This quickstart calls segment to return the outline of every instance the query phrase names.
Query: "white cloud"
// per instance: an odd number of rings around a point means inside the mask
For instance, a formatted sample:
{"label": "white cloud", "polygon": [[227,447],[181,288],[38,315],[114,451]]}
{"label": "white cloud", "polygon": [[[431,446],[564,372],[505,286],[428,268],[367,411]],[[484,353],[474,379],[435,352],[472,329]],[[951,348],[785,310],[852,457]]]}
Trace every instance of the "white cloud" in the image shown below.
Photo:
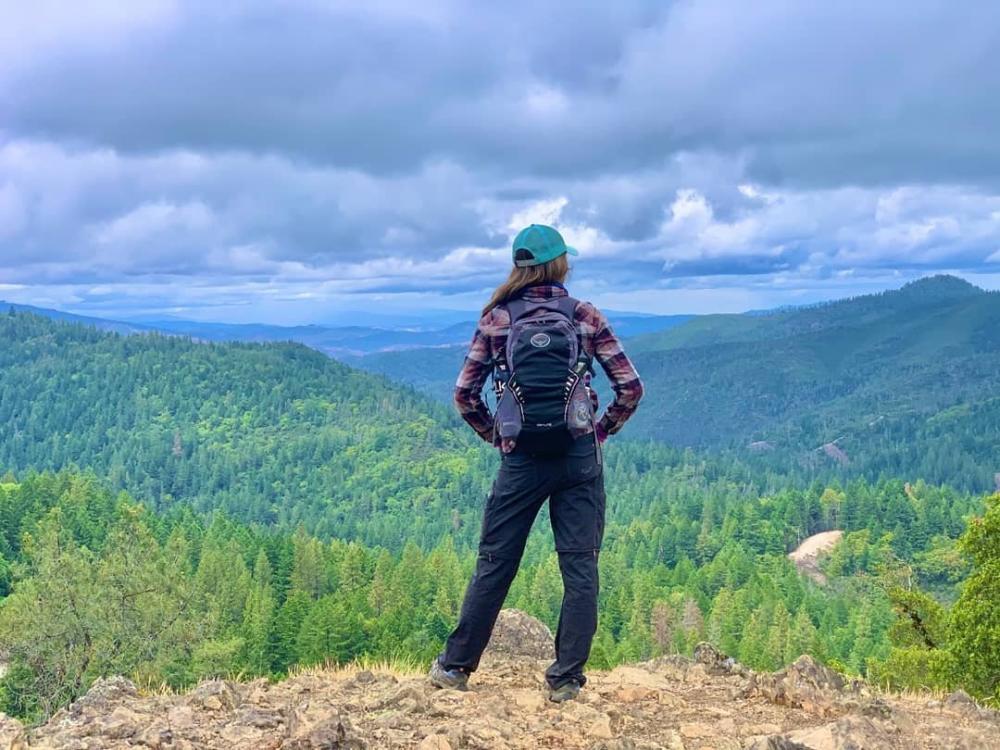
{"label": "white cloud", "polygon": [[93,229],[95,242],[100,245],[116,245],[138,250],[144,244],[169,233],[180,232],[204,232],[213,226],[214,218],[210,209],[201,202],[194,201],[178,205],[163,200],[150,203],[144,203],[122,215],[101,224]]}
{"label": "white cloud", "polygon": [[317,0],[207,4],[184,0],[97,1],[75,6],[42,0],[10,5],[0,28],[0,279],[44,298],[95,304],[109,296],[188,309],[223,297],[234,310],[246,295],[302,305],[361,290],[430,304],[413,289],[452,294],[464,304],[504,274],[512,234],[530,222],[552,223],[580,250],[573,283],[596,294],[632,294],[651,303],[666,291],[694,306],[698,292],[722,306],[765,306],[768,295],[820,297],[824,289],[861,288],[943,268],[990,278],[1000,260],[1000,146],[994,133],[1000,78],[993,74],[1000,7],[982,3],[961,12],[936,0],[848,6],[787,0],[604,3],[570,15],[560,3],[464,4],[453,0],[356,2]]}

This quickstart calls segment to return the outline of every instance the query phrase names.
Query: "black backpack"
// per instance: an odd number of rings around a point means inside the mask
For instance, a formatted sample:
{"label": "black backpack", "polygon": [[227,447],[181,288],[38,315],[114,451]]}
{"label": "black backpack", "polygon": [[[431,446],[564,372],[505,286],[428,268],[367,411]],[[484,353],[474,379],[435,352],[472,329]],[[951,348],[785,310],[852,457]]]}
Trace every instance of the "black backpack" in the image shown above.
{"label": "black backpack", "polygon": [[516,438],[519,444],[531,450],[554,452],[565,450],[573,439],[592,431],[594,419],[593,406],[584,384],[584,374],[591,368],[590,358],[581,345],[573,314],[579,301],[568,296],[537,302],[516,299],[504,303],[511,320],[506,346],[495,361],[494,384],[498,398],[494,429],[501,438]]}

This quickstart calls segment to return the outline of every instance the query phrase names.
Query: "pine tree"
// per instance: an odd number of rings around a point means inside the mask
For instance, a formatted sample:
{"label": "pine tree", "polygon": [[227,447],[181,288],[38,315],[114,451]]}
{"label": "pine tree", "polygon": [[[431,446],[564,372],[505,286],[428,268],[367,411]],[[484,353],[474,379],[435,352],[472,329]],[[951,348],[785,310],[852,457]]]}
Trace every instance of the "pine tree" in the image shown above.
{"label": "pine tree", "polygon": [[301,660],[298,643],[299,636],[304,622],[312,607],[312,600],[309,594],[300,590],[292,590],[278,611],[275,619],[276,650],[273,660],[274,669],[278,672],[284,672],[291,666]]}
{"label": "pine tree", "polygon": [[266,553],[261,549],[255,563],[252,582],[244,610],[241,631],[243,644],[242,662],[251,674],[266,675],[271,673],[276,649],[275,613],[276,605],[271,583],[271,569]]}
{"label": "pine tree", "polygon": [[805,653],[821,659],[823,656],[818,647],[817,631],[805,608],[800,608],[796,614],[789,633],[783,661],[787,664],[792,662]]}
{"label": "pine tree", "polygon": [[306,665],[321,664],[335,658],[335,642],[338,614],[336,603],[332,595],[326,595],[313,602],[303,621],[298,635],[296,648],[299,663]]}
{"label": "pine tree", "polygon": [[314,602],[302,625],[298,639],[298,651],[301,664],[318,664],[327,662],[342,663],[348,662],[364,653],[367,643],[367,635],[361,617],[342,602],[338,602],[334,595],[327,595]]}
{"label": "pine tree", "polygon": [[292,589],[305,592],[314,599],[320,597],[329,591],[328,578],[322,544],[315,538],[307,535],[304,528],[300,526],[297,530],[293,539],[293,566],[291,574],[291,585]]}

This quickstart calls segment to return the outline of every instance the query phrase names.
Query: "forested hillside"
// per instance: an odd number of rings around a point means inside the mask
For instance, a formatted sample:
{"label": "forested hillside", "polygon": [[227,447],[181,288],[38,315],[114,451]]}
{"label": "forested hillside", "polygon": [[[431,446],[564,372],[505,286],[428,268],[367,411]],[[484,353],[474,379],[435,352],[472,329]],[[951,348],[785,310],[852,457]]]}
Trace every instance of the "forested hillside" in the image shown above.
{"label": "forested hillside", "polygon": [[[982,492],[997,487],[1000,460],[1000,298],[953,277],[928,278],[894,291],[815,306],[750,315],[707,315],[660,332],[628,338],[625,345],[645,382],[648,397],[622,435],[657,440],[671,445],[723,452],[803,480],[890,476],[918,477]],[[443,401],[448,400],[464,352],[460,347],[380,353],[357,359],[359,365],[415,387]],[[605,401],[609,395],[603,377],[596,381]]]}
{"label": "forested hillside", "polygon": [[660,406],[637,414],[633,433],[683,445],[735,449],[744,455],[756,453],[772,465],[823,471],[828,468],[873,477],[881,474],[915,476],[984,491],[994,486],[1000,435],[995,396],[1000,390],[1000,293],[987,293],[952,277],[935,277],[908,285],[901,290],[767,316],[709,316],[672,331],[631,341],[650,399]]}
{"label": "forested hillside", "polygon": [[[364,657],[427,660],[436,652],[454,619],[472,566],[479,516],[496,458],[491,450],[469,434],[447,408],[379,377],[353,370],[297,344],[207,344],[156,335],[122,336],[17,312],[0,315],[0,472],[0,546],[0,646],[13,662],[0,687],[0,710],[40,717],[78,694],[99,674],[127,672],[148,683],[180,685],[213,674],[283,674],[291,665]],[[961,587],[978,559],[962,556],[956,541],[983,506],[982,497],[903,478],[810,485],[732,457],[707,457],[661,444],[615,440],[607,448],[608,524],[602,561],[601,622],[593,658],[595,667],[689,649],[706,638],[753,667],[771,669],[806,651],[843,670],[902,685],[964,684],[986,698],[994,688],[987,678],[960,671],[951,655],[979,638],[976,623],[992,615]],[[542,513],[508,602],[554,625],[561,595],[559,569]],[[824,563],[824,586],[802,577],[786,554],[806,537],[833,528],[846,534]],[[937,640],[917,644],[904,626],[913,607],[933,620]],[[71,467],[57,476],[35,472]]]}
{"label": "forested hillside", "polygon": [[[292,665],[367,658],[401,660],[423,666],[436,654],[455,620],[474,555],[458,548],[451,533],[424,550],[412,542],[396,553],[346,540],[320,540],[302,531],[286,532],[238,523],[220,514],[201,517],[182,505],[157,515],[112,492],[92,475],[8,475],[0,485],[0,649],[12,662],[0,685],[0,711],[37,719],[77,696],[99,675],[126,674],[144,684],[182,686],[207,676],[283,675]],[[939,605],[932,624],[937,642],[914,643],[907,608],[917,595],[898,596],[918,583],[951,602],[971,564],[957,552],[954,539],[966,528],[966,514],[982,509],[980,500],[925,486],[855,484],[843,490],[814,488],[757,496],[728,479],[709,480],[696,464],[677,471],[702,477],[700,493],[692,483],[663,487],[638,518],[629,521],[610,515],[602,572],[600,627],[591,661],[594,668],[671,653],[687,653],[704,638],[756,669],[774,669],[807,652],[843,670],[906,686],[925,684],[919,664],[934,661],[936,685],[967,684],[984,698],[993,694],[988,669],[997,659],[969,660],[959,669],[948,650],[991,643],[989,601],[975,588],[945,616]],[[550,545],[534,538],[507,602],[555,625],[561,596],[558,563]],[[829,582],[822,586],[802,577],[784,553],[788,541],[836,523],[849,532],[825,566]],[[987,534],[967,535],[967,549],[982,549],[978,580],[990,582],[997,503]],[[632,478],[638,494],[649,494],[652,480],[637,472]],[[629,456],[621,456],[634,473],[642,470]]]}
{"label": "forested hillside", "polygon": [[449,409],[383,379],[351,369],[299,344],[203,344],[161,335],[121,336],[17,312],[0,315],[0,466],[12,470],[87,467],[160,510],[185,501],[198,510],[224,510],[237,518],[292,528],[301,523],[319,535],[336,535],[399,548],[408,540],[427,545],[454,523],[476,524],[476,500],[486,492],[489,456]]}

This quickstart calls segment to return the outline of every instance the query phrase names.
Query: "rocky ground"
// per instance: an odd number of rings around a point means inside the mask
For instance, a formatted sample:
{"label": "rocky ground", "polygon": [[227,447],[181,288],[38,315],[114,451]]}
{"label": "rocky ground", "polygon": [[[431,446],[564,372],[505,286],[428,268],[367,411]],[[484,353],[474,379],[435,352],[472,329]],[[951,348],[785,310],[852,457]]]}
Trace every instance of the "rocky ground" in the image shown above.
{"label": "rocky ground", "polygon": [[28,730],[0,714],[0,748],[74,750],[101,748],[312,750],[340,748],[417,748],[421,750],[456,750],[460,748],[552,748],[708,750],[838,750],[958,748],[972,750],[1000,749],[1000,713],[981,708],[960,692],[943,699],[878,696],[862,683],[849,682],[806,657],[775,674],[755,674],[703,644],[693,660],[673,656],[593,674],[578,702],[555,706],[547,700],[541,676],[551,649],[550,635],[540,623],[517,613],[505,612],[494,642],[468,692],[440,691],[430,687],[422,676],[363,670],[341,670],[303,674],[273,685],[261,680],[244,684],[212,680],[183,695],[140,695],[133,684],[121,677],[98,681],[88,694],[39,727]]}

